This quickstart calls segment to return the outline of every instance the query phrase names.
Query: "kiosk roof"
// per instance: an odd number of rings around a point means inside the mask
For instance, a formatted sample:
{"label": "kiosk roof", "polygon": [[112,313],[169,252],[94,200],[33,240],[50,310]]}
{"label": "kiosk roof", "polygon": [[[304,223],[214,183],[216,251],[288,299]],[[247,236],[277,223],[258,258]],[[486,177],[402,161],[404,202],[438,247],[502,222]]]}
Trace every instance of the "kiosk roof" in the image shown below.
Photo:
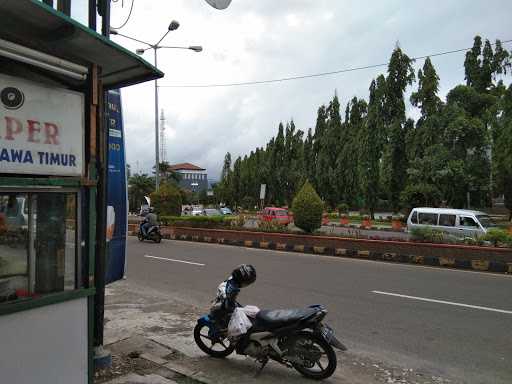
{"label": "kiosk roof", "polygon": [[2,23],[0,23],[0,38],[82,65],[97,64],[102,68],[101,79],[105,88],[119,88],[163,77],[163,73],[140,57],[62,13],[57,11],[41,2],[34,0],[27,1],[11,0],[2,0],[0,4],[0,13],[2,17]]}

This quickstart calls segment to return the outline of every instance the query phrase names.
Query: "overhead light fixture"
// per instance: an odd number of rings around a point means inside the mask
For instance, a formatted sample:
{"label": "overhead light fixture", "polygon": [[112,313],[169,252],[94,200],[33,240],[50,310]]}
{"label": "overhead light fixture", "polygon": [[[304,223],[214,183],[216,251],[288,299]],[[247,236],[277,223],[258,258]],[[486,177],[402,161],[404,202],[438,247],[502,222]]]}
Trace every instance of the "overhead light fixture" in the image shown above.
{"label": "overhead light fixture", "polygon": [[64,75],[77,80],[85,80],[88,72],[88,68],[84,66],[41,52],[12,42],[6,40],[0,39],[0,56],[35,66],[47,70]]}
{"label": "overhead light fixture", "polygon": [[179,28],[180,25],[178,21],[174,20],[172,20],[168,27],[169,32],[170,31],[173,31]]}

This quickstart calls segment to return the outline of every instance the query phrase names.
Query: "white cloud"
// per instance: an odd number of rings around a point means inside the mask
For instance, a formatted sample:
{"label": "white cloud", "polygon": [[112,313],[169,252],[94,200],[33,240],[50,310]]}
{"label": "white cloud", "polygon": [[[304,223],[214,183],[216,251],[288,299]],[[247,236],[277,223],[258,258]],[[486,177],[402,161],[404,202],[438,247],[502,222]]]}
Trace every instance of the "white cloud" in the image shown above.
{"label": "white cloud", "polygon": [[[171,19],[177,19],[181,25],[178,30],[170,33],[164,42],[168,45],[203,45],[204,51],[200,53],[183,50],[159,50],[159,68],[167,74],[160,84],[192,84],[238,82],[312,73],[384,62],[388,60],[396,41],[411,56],[471,46],[475,33],[491,39],[508,37],[512,2],[497,0],[492,8],[486,2],[472,2],[471,6],[461,7],[458,0],[445,1],[428,8],[420,1],[354,2],[335,0],[252,1],[234,0],[228,10],[216,11],[201,0],[136,1],[132,17],[122,33],[155,43],[165,31]],[[305,130],[315,124],[317,107],[331,99],[336,88],[343,106],[354,96],[367,98],[371,79],[384,72],[385,67],[333,76],[273,84],[224,88],[160,88],[160,107],[165,109],[167,121],[167,152],[169,162],[191,162],[206,167],[212,176],[219,175],[225,153],[229,150],[233,156],[243,155],[266,143],[276,132],[279,122],[294,118],[297,128]],[[123,92],[128,162],[149,171],[154,161],[154,119],[153,82],[127,88]],[[455,84],[463,82],[463,54],[433,58],[433,62],[441,78],[440,92],[443,96]],[[120,24],[126,15],[129,2],[125,1],[125,8],[121,10],[121,2],[113,3],[113,24]],[[140,45],[113,35],[114,40],[133,51]],[[149,52],[144,57],[152,63],[153,56]]]}

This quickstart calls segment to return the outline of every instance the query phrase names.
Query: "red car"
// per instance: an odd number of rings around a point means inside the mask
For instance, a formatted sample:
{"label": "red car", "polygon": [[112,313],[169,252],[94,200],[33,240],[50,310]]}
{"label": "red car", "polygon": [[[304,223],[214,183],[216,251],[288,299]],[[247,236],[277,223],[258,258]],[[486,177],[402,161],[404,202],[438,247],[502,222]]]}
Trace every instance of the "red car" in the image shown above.
{"label": "red car", "polygon": [[277,223],[285,226],[291,223],[291,217],[289,214],[287,209],[283,208],[267,207],[260,212],[259,217],[261,221]]}

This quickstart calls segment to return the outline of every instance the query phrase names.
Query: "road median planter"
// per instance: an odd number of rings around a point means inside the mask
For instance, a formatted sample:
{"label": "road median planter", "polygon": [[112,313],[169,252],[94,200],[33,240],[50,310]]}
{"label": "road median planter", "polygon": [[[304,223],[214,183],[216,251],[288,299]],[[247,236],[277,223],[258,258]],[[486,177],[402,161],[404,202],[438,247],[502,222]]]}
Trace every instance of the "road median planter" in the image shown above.
{"label": "road median planter", "polygon": [[497,272],[512,273],[512,248],[504,248],[445,244],[420,243],[401,241],[361,239],[299,234],[259,232],[240,230],[217,229],[182,227],[162,227],[162,233],[165,238],[174,238],[179,240],[200,241],[231,245],[296,252],[346,257],[435,266]]}

